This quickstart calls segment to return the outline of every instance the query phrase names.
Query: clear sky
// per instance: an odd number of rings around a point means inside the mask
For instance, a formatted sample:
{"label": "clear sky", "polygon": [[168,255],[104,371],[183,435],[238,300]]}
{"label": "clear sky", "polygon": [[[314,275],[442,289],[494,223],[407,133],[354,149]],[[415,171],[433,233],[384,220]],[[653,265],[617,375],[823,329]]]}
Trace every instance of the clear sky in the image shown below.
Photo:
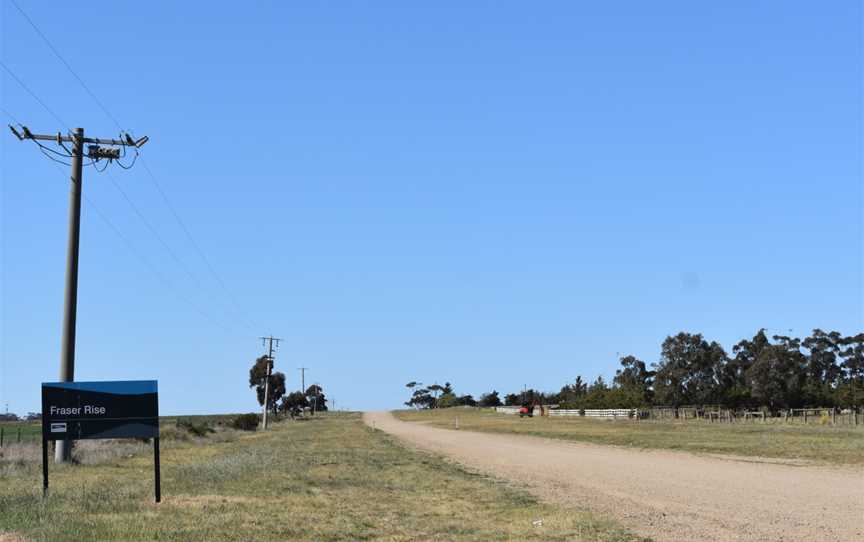
{"label": "clear sky", "polygon": [[[760,328],[803,335],[817,327],[850,333],[864,330],[862,210],[862,2],[250,2],[117,2],[101,5],[16,0],[123,128],[151,138],[142,153],[156,180],[226,287],[221,287],[183,231],[140,162],[132,170],[108,169],[116,182],[172,252],[168,252],[104,173],[85,169],[76,380],[158,379],[163,414],[251,411],[257,404],[247,385],[249,365],[262,351],[260,334],[284,338],[275,365],[299,388],[299,366],[344,408],[396,408],[407,398],[406,381],[452,382],[459,393],[556,389],[577,376],[614,375],[619,352],[655,362],[664,336],[683,330],[702,333],[727,347]],[[39,384],[58,377],[67,224],[68,168],[51,163],[31,143],[0,135],[0,232],[2,236],[0,406],[19,413],[39,409]],[[105,138],[118,128],[10,2],[2,0],[2,60],[65,124]],[[2,108],[37,133],[66,129],[2,69]],[[100,210],[133,249],[100,217]]]}

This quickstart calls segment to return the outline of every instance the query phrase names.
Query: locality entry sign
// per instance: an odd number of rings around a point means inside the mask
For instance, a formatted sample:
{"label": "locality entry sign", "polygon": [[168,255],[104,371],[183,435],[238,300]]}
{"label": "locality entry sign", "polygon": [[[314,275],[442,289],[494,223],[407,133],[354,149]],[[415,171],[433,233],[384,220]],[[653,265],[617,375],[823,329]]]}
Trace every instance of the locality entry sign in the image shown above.
{"label": "locality entry sign", "polygon": [[47,442],[53,440],[137,438],[153,439],[154,451],[155,498],[158,503],[161,499],[159,447],[158,392],[157,380],[141,381],[59,382],[42,383],[43,491],[47,495],[48,481]]}
{"label": "locality entry sign", "polygon": [[42,383],[42,402],[43,436],[48,440],[100,439],[123,438],[154,438],[159,437],[157,381],[76,382]]}

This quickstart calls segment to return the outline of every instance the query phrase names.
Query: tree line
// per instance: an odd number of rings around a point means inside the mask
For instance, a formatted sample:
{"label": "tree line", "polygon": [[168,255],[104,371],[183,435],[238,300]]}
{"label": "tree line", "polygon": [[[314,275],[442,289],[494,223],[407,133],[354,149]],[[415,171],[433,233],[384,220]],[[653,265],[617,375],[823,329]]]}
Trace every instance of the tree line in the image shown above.
{"label": "tree line", "polygon": [[[601,375],[589,384],[580,376],[556,392],[540,392],[532,389],[506,394],[503,401],[506,406],[528,403],[557,404],[564,408],[582,409],[672,407],[690,405],[740,409],[768,408],[773,411],[790,408],[815,407],[859,407],[864,401],[864,332],[847,337],[835,331],[827,332],[817,329],[804,339],[781,335],[768,336],[763,328],[751,338],[742,340],[733,346],[729,355],[717,341],[708,341],[700,334],[681,332],[662,341],[660,359],[650,365],[632,355],[623,356],[612,382],[608,384]],[[423,387],[421,383],[411,382],[412,395],[405,405],[418,408],[439,408],[449,406],[500,406],[502,402],[497,391],[484,394],[476,401],[471,395],[457,395],[449,383]]]}
{"label": "tree line", "polygon": [[[316,384],[312,384],[305,390],[299,390],[290,392],[286,392],[286,378],[283,372],[273,372],[271,364],[271,372],[267,394],[267,409],[275,416],[280,413],[289,414],[308,409],[312,411],[328,411],[327,399],[322,387]],[[267,384],[268,360],[272,364],[268,356],[264,355],[256,359],[249,371],[249,386],[255,390],[259,405],[263,407],[265,399],[265,388]]]}

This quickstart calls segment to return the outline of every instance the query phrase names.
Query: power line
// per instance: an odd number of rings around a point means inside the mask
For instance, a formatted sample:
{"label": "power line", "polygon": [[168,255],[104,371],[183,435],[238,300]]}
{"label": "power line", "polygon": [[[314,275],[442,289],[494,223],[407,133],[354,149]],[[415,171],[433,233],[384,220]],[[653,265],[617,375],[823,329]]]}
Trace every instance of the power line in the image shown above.
{"label": "power line", "polygon": [[[226,294],[237,313],[251,329],[255,329],[235,297],[213,266],[170,201],[142,156],[142,164],[147,172],[150,180],[159,193],[166,205],[195,250],[204,262],[208,270],[222,289]],[[116,117],[110,112],[104,104],[86,84],[83,80],[65,59],[59,51],[20,6],[15,0],[10,0],[14,6],[46,44],[49,48],[102,110],[114,123],[119,130],[123,129]]]}
{"label": "power line", "polygon": [[122,128],[117,120],[84,82],[80,76],[75,72],[71,66],[42,32],[29,16],[25,13],[16,0],[9,0],[18,11],[27,21],[35,31],[43,40],[57,57],[81,85],[84,89],[114,123],[118,128],[122,130]]}
{"label": "power line", "polygon": [[110,181],[140,220],[163,247],[172,259],[183,269],[193,282],[203,290],[203,286],[198,278],[185,264],[159,233],[153,225],[144,215],[138,207],[132,200],[110,172],[106,172]]}
{"label": "power line", "polygon": [[7,66],[1,59],[0,64],[13,79],[32,97],[56,120],[69,131],[69,126],[49,107]]}
{"label": "power line", "polygon": [[[111,220],[106,213],[89,198],[86,193],[82,195],[88,207],[92,208],[100,219],[119,239],[123,244],[147,269],[152,274],[181,301],[187,304],[204,319],[227,331],[231,332],[235,331],[229,326],[208,314],[190,299],[182,294],[171,281],[160,272],[152,262],[137,249],[135,245]],[[59,166],[55,166],[62,173]]]}
{"label": "power line", "polygon": [[146,162],[142,156],[142,165],[154,185],[161,196],[164,202],[196,252],[205,264],[211,274],[230,300],[234,308],[235,312],[243,318],[246,325],[252,329],[257,327],[244,315],[246,314],[233,294],[221,277],[216,271],[209,259],[201,248],[172,204]]}
{"label": "power line", "polygon": [[[145,267],[173,292],[177,298],[186,303],[205,319],[230,332],[233,331],[231,327],[210,316],[187,297],[181,294],[165,276],[145,257],[139,252],[131,242],[107,216],[102,210],[98,208],[86,194],[82,194],[87,205],[93,207],[99,217],[121,240],[128,250],[141,260]],[[7,70],[24,89],[48,112],[53,114],[52,110],[16,76],[13,72],[3,65]],[[18,122],[14,115],[13,115],[4,108],[3,111],[13,122]],[[137,209],[130,201],[130,205]],[[119,185],[115,185],[119,190]],[[120,189],[121,193],[126,194]]]}

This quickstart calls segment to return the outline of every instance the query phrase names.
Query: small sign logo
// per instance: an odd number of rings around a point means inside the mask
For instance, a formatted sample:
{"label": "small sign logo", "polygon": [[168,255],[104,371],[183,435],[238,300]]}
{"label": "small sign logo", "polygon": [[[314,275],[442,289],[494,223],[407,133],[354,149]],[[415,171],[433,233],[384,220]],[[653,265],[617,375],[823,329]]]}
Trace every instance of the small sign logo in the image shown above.
{"label": "small sign logo", "polygon": [[51,423],[50,428],[50,432],[55,433],[65,433],[67,430],[67,424],[65,423]]}

